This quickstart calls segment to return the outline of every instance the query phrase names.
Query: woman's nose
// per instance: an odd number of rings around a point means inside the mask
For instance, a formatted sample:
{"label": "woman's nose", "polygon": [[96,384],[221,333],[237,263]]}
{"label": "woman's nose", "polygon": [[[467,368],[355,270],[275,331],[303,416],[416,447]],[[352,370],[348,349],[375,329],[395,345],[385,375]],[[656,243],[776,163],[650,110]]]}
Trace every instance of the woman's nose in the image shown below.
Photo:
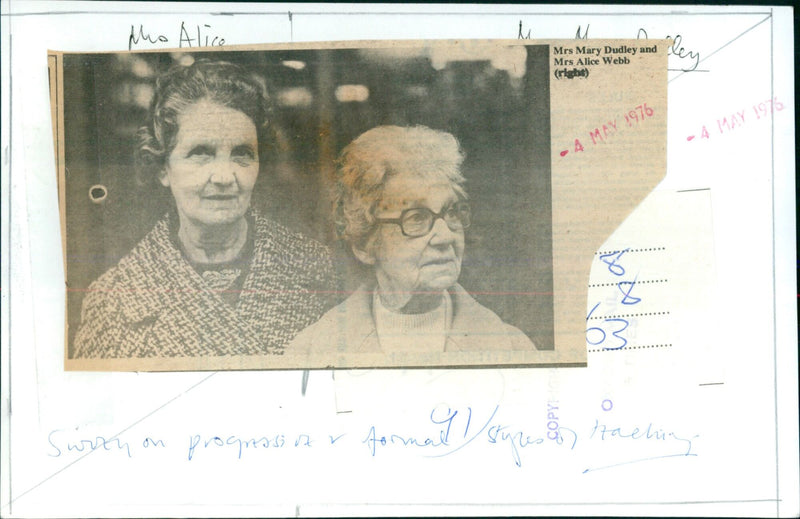
{"label": "woman's nose", "polygon": [[214,168],[210,177],[210,181],[215,184],[222,185],[228,185],[232,184],[236,181],[235,168],[233,161],[223,160],[217,160],[212,167]]}
{"label": "woman's nose", "polygon": [[456,237],[456,232],[451,230],[443,218],[437,218],[434,222],[432,230],[432,236],[429,243],[432,245],[446,245],[451,243]]}

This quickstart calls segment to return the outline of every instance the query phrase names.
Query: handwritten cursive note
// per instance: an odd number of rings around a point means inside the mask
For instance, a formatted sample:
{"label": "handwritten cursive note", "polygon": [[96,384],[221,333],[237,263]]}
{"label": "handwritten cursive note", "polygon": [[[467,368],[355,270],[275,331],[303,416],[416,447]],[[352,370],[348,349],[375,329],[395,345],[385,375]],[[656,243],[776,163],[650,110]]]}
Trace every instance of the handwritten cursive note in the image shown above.
{"label": "handwritten cursive note", "polygon": [[186,25],[184,21],[181,21],[177,38],[170,39],[167,34],[155,32],[147,28],[142,24],[136,25],[132,24],[128,39],[128,50],[139,48],[174,47],[176,41],[179,48],[208,47],[222,47],[225,43],[225,38],[215,34],[211,25],[207,24]]}
{"label": "handwritten cursive note", "polygon": [[[615,421],[608,417],[594,417],[586,423],[569,424],[562,420],[554,423],[552,409],[541,423],[519,424],[522,417],[504,414],[500,403],[493,408],[452,407],[441,403],[428,412],[415,415],[413,421],[399,425],[370,424],[365,430],[331,431],[323,433],[277,431],[239,432],[221,430],[211,434],[189,433],[183,441],[166,441],[155,433],[136,438],[73,435],[62,429],[52,430],[47,437],[48,455],[53,458],[83,455],[96,452],[125,459],[136,457],[146,451],[166,454],[175,451],[183,451],[187,463],[202,463],[206,454],[217,452],[236,460],[255,456],[267,463],[271,451],[317,451],[325,449],[340,449],[375,458],[381,457],[390,451],[402,451],[415,456],[438,458],[455,455],[468,456],[471,448],[487,447],[499,457],[508,459],[517,467],[522,467],[526,452],[541,449],[558,455],[584,458],[588,466],[583,473],[672,457],[694,457],[693,442],[697,434],[679,432],[657,421],[631,423],[625,420]],[[606,415],[614,408],[609,400],[604,400],[598,408]],[[606,452],[610,449],[616,457],[610,464]],[[594,457],[603,460],[602,466],[593,464]]]}

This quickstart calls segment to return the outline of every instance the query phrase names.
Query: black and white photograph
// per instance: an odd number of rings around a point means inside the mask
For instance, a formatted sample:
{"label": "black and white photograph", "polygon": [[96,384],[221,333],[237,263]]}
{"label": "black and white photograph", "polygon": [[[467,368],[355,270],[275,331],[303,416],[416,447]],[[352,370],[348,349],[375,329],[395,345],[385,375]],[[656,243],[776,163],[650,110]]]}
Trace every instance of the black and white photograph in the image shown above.
{"label": "black and white photograph", "polygon": [[159,360],[171,369],[375,367],[420,367],[448,364],[447,354],[462,353],[455,365],[493,364],[499,351],[507,361],[554,349],[550,145],[549,45],[462,45],[450,43],[339,48],[64,54],[59,82],[63,128],[62,215],[64,219],[67,292],[67,367],[78,370],[84,360],[113,369],[159,369]]}

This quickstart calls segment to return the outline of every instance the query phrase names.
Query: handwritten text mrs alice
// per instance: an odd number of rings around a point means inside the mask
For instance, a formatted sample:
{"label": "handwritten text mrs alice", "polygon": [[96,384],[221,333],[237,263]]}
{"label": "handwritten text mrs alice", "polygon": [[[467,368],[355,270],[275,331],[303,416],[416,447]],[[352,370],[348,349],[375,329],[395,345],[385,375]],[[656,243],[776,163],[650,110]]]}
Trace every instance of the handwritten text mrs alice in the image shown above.
{"label": "handwritten text mrs alice", "polygon": [[[225,39],[217,35],[213,34],[211,25],[207,24],[188,26],[182,20],[178,34],[178,48],[189,47],[222,47],[225,43]],[[128,49],[131,50],[145,46],[154,47],[158,46],[169,47],[171,41],[166,34],[158,33],[146,29],[142,23],[138,27],[131,25],[130,34],[128,38]]]}

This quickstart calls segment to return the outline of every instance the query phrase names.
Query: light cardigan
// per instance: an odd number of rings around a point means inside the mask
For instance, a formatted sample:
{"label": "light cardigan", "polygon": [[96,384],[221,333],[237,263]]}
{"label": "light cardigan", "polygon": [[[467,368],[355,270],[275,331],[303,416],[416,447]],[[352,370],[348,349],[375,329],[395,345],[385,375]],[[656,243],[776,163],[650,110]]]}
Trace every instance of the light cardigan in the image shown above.
{"label": "light cardigan", "polygon": [[232,306],[224,301],[220,294],[212,290],[186,260],[170,238],[170,222],[176,216],[168,214],[115,266],[91,284],[83,302],[81,324],[74,338],[73,358],[187,357],[233,355],[282,354],[286,344],[302,329],[319,318],[323,312],[335,304],[338,285],[328,247],[253,212],[254,230],[253,258],[236,305]]}
{"label": "light cardigan", "polygon": [[[373,286],[363,285],[342,303],[325,313],[320,320],[302,331],[287,347],[286,355],[299,355],[383,353],[378,338],[372,310]],[[444,352],[463,352],[536,350],[533,342],[519,329],[503,322],[495,313],[480,304],[465,291],[459,284],[448,289],[452,299],[452,324],[445,341]]]}
{"label": "light cardigan", "polygon": [[404,313],[392,311],[384,305],[377,290],[373,290],[372,311],[381,350],[390,354],[395,351],[406,352],[411,348],[416,352],[444,352],[447,331],[450,329],[452,321],[452,299],[448,292],[443,290],[439,303],[434,309],[421,313]]}

